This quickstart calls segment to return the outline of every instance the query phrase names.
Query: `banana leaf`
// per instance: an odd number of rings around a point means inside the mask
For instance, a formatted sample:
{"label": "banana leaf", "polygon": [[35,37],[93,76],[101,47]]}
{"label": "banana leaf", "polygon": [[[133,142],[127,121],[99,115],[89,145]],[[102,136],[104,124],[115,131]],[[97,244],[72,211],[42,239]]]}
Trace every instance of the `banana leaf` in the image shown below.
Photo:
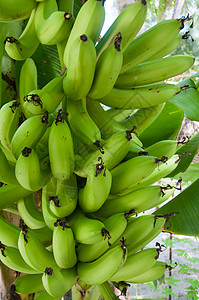
{"label": "banana leaf", "polygon": [[173,179],[177,179],[178,181],[179,177],[181,177],[183,181],[184,182],[188,183],[189,182],[193,182],[198,179],[199,175],[199,163],[193,163],[195,164],[191,164],[185,172],[181,172],[176,175],[173,177],[171,178]]}
{"label": "banana leaf", "polygon": [[169,101],[168,101],[159,116],[139,137],[145,147],[148,147],[154,143],[155,143],[161,140],[168,139],[176,139],[177,136],[182,124],[184,114],[181,108],[180,108],[175,104]]}
{"label": "banana leaf", "polygon": [[[169,202],[154,212],[155,215],[159,215],[171,213],[171,216],[165,224],[164,231],[169,232],[180,235],[193,236],[199,236],[199,179],[198,179]],[[172,213],[176,213],[173,216]]]}

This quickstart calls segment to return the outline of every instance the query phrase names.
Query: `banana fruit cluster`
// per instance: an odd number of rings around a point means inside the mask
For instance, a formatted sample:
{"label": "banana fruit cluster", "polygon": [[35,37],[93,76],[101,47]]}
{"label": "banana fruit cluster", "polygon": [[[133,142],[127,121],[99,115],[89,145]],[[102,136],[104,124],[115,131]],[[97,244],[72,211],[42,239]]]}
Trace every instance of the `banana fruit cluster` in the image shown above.
{"label": "banana fruit cluster", "polygon": [[[124,9],[100,40],[99,36],[105,19],[104,0],[87,0],[74,19],[72,1],[50,0],[7,0],[0,3],[0,21],[5,23],[28,19],[26,26],[20,37],[7,36],[4,42],[6,52],[12,59],[23,61],[18,80],[18,96],[0,108],[0,209],[9,209],[14,207],[14,212],[22,218],[18,227],[0,216],[0,259],[6,266],[24,274],[13,282],[10,291],[11,295],[38,293],[37,299],[61,299],[65,293],[77,285],[85,293],[96,285],[103,294],[103,287],[108,281],[117,286],[127,283],[141,283],[155,280],[164,275],[167,265],[157,259],[164,248],[158,244],[153,248],[143,248],[163,230],[170,215],[141,214],[142,212],[157,206],[167,200],[173,193],[175,186],[155,184],[170,173],[177,167],[180,159],[176,153],[179,147],[175,140],[159,141],[145,149],[139,136],[158,117],[167,101],[181,91],[178,85],[164,83],[165,80],[189,69],[194,64],[194,57],[187,55],[176,55],[167,57],[180,43],[183,37],[180,32],[188,18],[176,19],[163,21],[136,37],[145,20],[147,9],[146,0],[140,0]],[[38,69],[31,57],[40,43],[46,45],[57,45],[60,62],[63,67],[61,74],[42,87],[38,89],[37,78]],[[41,209],[35,203],[35,195],[40,195]],[[107,105],[110,110],[105,110],[101,104]],[[103,295],[105,299],[111,299]]]}

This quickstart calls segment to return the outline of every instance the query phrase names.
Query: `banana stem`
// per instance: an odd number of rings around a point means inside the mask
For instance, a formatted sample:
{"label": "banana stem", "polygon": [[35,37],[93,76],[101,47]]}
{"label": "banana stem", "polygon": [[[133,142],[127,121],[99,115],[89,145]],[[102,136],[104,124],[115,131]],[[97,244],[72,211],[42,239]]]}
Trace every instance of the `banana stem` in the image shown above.
{"label": "banana stem", "polygon": [[115,294],[110,285],[108,282],[105,282],[99,285],[98,286],[100,293],[100,298],[98,299],[103,300],[118,300],[118,298]]}
{"label": "banana stem", "polygon": [[92,287],[93,286],[88,285],[83,282],[78,278],[78,279],[74,285],[73,284],[72,291],[72,300],[84,300],[88,299],[88,295],[90,290]]}

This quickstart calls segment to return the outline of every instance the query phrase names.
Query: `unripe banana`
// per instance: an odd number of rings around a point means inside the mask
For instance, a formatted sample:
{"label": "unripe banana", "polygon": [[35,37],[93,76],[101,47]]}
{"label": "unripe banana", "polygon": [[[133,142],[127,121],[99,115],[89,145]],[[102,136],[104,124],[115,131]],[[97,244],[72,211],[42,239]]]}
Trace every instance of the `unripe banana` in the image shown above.
{"label": "unripe banana", "polygon": [[37,300],[60,300],[64,297],[56,297],[52,296],[44,290],[42,290],[42,292],[38,295],[37,296]]}
{"label": "unripe banana", "polygon": [[168,159],[170,158],[176,153],[177,149],[177,141],[175,140],[161,140],[163,141],[159,141],[144,149],[149,153],[149,155],[157,156],[155,157],[160,158],[164,156],[168,158]]}
{"label": "unripe banana", "polygon": [[25,197],[17,202],[17,208],[19,213],[21,217],[29,228],[34,229],[42,228],[46,226],[46,224],[44,220],[42,212],[37,208],[34,198],[34,194],[32,194],[27,197]]}
{"label": "unripe banana", "polygon": [[110,236],[107,230],[105,229],[104,224],[100,221],[96,219],[92,219],[85,216],[83,214],[80,210],[77,209],[73,214],[68,217],[68,221],[70,226],[71,226],[73,232],[76,240],[80,243],[85,244],[91,244],[96,243],[103,240],[106,236]]}
{"label": "unripe banana", "polygon": [[74,19],[71,14],[67,11],[66,12],[62,11],[58,11],[56,0],[46,0],[43,2],[39,3],[36,10],[35,19],[35,28],[37,36],[39,40],[42,44],[49,45],[53,45],[63,41],[69,34],[72,26],[74,22]]}
{"label": "unripe banana", "polygon": [[18,185],[18,182],[15,175],[15,166],[11,165],[7,159],[4,153],[0,147],[0,171],[1,169],[0,176],[0,181],[4,183],[14,185]]}
{"label": "unripe banana", "polygon": [[12,59],[21,61],[26,59],[32,56],[36,50],[39,44],[39,41],[36,34],[35,29],[35,13],[36,9],[32,9],[30,17],[26,26],[19,38],[15,38],[11,36],[6,38],[4,42],[5,44],[5,49],[7,53]]}
{"label": "unripe banana", "polygon": [[57,0],[58,10],[61,11],[65,11],[73,15],[73,12],[74,0],[65,1],[63,0]]}
{"label": "unripe banana", "polygon": [[56,186],[56,190],[55,194],[49,196],[49,199],[50,203],[49,207],[53,214],[54,214],[58,217],[56,218],[63,218],[70,215],[75,209],[77,204],[78,193],[76,175],[73,173],[70,178],[63,180],[57,180]]}
{"label": "unripe banana", "polygon": [[[77,100],[81,99],[87,95],[91,87],[93,81],[96,63],[96,52],[95,47],[93,41],[85,34],[81,34],[83,35],[77,37],[72,44],[69,51],[68,56],[67,73],[63,81],[63,88],[66,95],[73,100]],[[93,0],[96,1],[98,0]]]}
{"label": "unripe banana", "polygon": [[145,0],[140,0],[128,6],[121,12],[113,23],[109,28],[105,34],[100,40],[96,47],[98,58],[101,53],[110,43],[115,35],[119,32],[121,32],[123,39],[122,43],[123,47],[123,50],[125,50],[137,34],[141,28],[144,22],[146,16],[147,10],[147,4]]}
{"label": "unripe banana", "polygon": [[66,122],[61,115],[60,111],[56,119],[51,126],[50,132],[49,135],[49,154],[51,170],[54,177],[60,180],[62,180],[70,178],[73,172],[74,166],[74,156],[73,143],[71,133],[69,128]]}
{"label": "unripe banana", "polygon": [[90,144],[98,144],[101,139],[101,133],[99,129],[95,123],[89,115],[86,106],[86,97],[84,97],[84,98],[80,100],[74,101],[70,99],[67,100],[67,105],[68,121],[70,126],[72,130],[78,137],[83,143]]}
{"label": "unripe banana", "polygon": [[21,198],[29,196],[31,193],[32,195],[32,191],[26,189],[19,185],[20,184],[14,185],[8,184],[0,187],[0,209],[8,207],[15,202],[19,201]]}
{"label": "unripe banana", "polygon": [[64,96],[63,85],[63,77],[65,76],[60,76],[53,79],[44,86],[41,90],[35,89],[29,92],[24,98],[25,103],[24,104],[24,109],[28,111],[32,114],[42,114],[46,112],[46,111],[49,113],[53,113],[56,108],[57,108]]}
{"label": "unripe banana", "polygon": [[52,243],[52,234],[53,234],[52,230],[51,230],[46,226],[41,228],[35,229],[33,229],[33,231],[41,242],[45,247],[49,247]]}
{"label": "unripe banana", "polygon": [[128,160],[139,155],[147,155],[149,154],[145,151],[144,147],[141,147],[134,143],[131,143],[129,151],[126,156],[125,155],[124,161]]}
{"label": "unripe banana", "polygon": [[120,75],[117,80],[115,86],[118,88],[131,88],[137,86],[152,84],[152,83],[159,82],[177,75],[181,74],[190,68],[193,64],[195,60],[194,56],[186,55],[174,55],[169,57],[163,58],[148,62],[142,63],[133,68],[126,72]]}
{"label": "unripe banana", "polygon": [[93,244],[87,244],[89,245],[82,244],[78,245],[77,250],[78,260],[85,262],[93,261],[95,260],[108,250],[111,245],[122,235],[127,225],[127,219],[126,214],[120,213],[121,214],[116,214],[111,216],[104,221],[104,225],[110,235],[110,237],[108,237],[108,244],[106,239],[103,239],[103,240]]}
{"label": "unripe banana", "polygon": [[[185,20],[181,19],[173,19],[169,20],[165,20],[156,24],[156,25],[147,30],[135,38],[130,44],[123,54],[124,57],[123,64],[121,71],[121,74],[133,68],[139,64],[144,62],[147,60],[153,60],[153,56],[166,47],[171,44],[173,40],[175,40],[177,36],[180,31],[184,26],[183,24]],[[181,36],[179,40],[181,41]],[[169,54],[170,52],[166,53]],[[160,58],[162,57],[157,57]]]}
{"label": "unripe banana", "polygon": [[55,261],[52,253],[47,250],[46,249],[37,236],[32,230],[26,228],[28,227],[23,228],[22,226],[22,230],[19,235],[18,243],[18,247],[21,254],[26,263],[34,269],[42,273],[43,273],[47,266],[48,267],[53,267],[58,268],[58,267]]}
{"label": "unripe banana", "polygon": [[16,0],[8,0],[6,1],[1,1],[0,6],[0,21],[3,22],[14,22],[28,18],[30,15],[32,10],[36,7],[37,3],[35,0],[20,0],[16,2]]}
{"label": "unripe banana", "polygon": [[57,297],[63,297],[65,293],[66,293],[71,289],[75,282],[77,278],[76,269],[74,268],[57,270],[59,269],[48,267],[50,268],[46,268],[42,277],[42,279],[43,285],[45,289],[51,296],[56,297],[52,299],[54,299]]}
{"label": "unripe banana", "polygon": [[88,94],[89,97],[94,99],[98,99],[103,97],[110,92],[114,85],[120,72],[122,64],[123,59],[123,55],[121,49],[122,36],[120,32],[118,33],[117,33],[111,44],[102,52],[97,62],[96,67],[95,73],[92,85],[90,90]]}
{"label": "unripe banana", "polygon": [[0,110],[0,121],[1,119],[0,126],[0,141],[4,148],[10,151],[11,149],[11,140],[15,132],[18,127],[19,123],[20,109],[20,104],[18,101],[14,100],[11,101],[3,105]]}
{"label": "unripe banana", "polygon": [[159,250],[156,248],[147,248],[149,249],[142,250],[138,252],[135,254],[128,256],[125,263],[124,264],[113,276],[109,278],[110,281],[114,281],[118,282],[119,281],[125,281],[129,278],[135,277],[148,270],[155,264],[157,259],[159,256]]}
{"label": "unripe banana", "polygon": [[87,0],[83,5],[79,11],[69,37],[64,53],[64,57],[63,59],[66,67],[68,68],[69,58],[69,52],[73,43],[75,39],[83,34],[84,34],[93,41],[94,45],[97,42],[103,25],[104,24],[105,14],[104,2],[100,0],[99,1],[95,0]]}
{"label": "unripe banana", "polygon": [[98,158],[99,162],[99,163],[90,167],[88,171],[88,174],[86,183],[85,187],[79,190],[79,195],[78,202],[83,211],[88,212],[92,212],[96,211],[103,205],[107,198],[109,194],[111,187],[112,181],[112,177],[110,172],[104,165],[101,157]]}
{"label": "unripe banana", "polygon": [[[8,221],[4,218],[0,216],[0,241],[4,244],[11,247],[17,248],[18,246],[18,239],[20,232],[20,228]],[[0,190],[2,188],[1,186]]]}
{"label": "unripe banana", "polygon": [[167,268],[167,266],[165,262],[160,261],[156,261],[156,262],[150,269],[135,277],[129,278],[127,281],[127,282],[139,284],[140,283],[145,283],[157,280],[163,276]]}
{"label": "unripe banana", "polygon": [[147,108],[152,106],[156,106],[165,102],[169,100],[173,97],[180,92],[180,88],[178,85],[170,84],[157,84],[144,87],[137,87],[130,89],[122,89],[114,87],[107,95],[99,100],[102,103],[108,106],[115,108],[130,109],[134,109]]}
{"label": "unripe banana", "polygon": [[109,250],[93,262],[78,262],[77,267],[77,271],[78,275],[83,282],[87,284],[94,285],[98,285],[110,279],[116,273],[118,269],[121,269],[124,264],[126,260],[127,252],[126,246],[125,245],[121,245],[113,248]]}
{"label": "unripe banana", "polygon": [[11,293],[12,291],[19,294],[26,294],[24,295],[35,293],[40,291],[43,290],[42,275],[43,274],[27,274],[17,278],[12,284],[11,287]]}
{"label": "unripe banana", "polygon": [[9,268],[15,270],[15,271],[30,274],[36,274],[39,272],[29,266],[24,260],[21,255],[18,249],[13,247],[7,246],[3,244],[0,241],[0,258],[1,262]]}
{"label": "unripe banana", "polygon": [[77,259],[75,247],[75,243],[74,236],[72,230],[68,224],[67,221],[63,220],[57,220],[54,224],[53,236],[52,240],[53,252],[54,257],[57,264],[60,268],[63,268],[68,269],[74,267],[77,261]]}
{"label": "unripe banana", "polygon": [[43,116],[39,115],[30,117],[21,124],[15,132],[12,138],[11,143],[11,149],[13,154],[16,158],[17,159],[20,155],[22,151],[25,147],[34,148],[35,148],[39,141],[42,137],[50,124],[52,122],[52,116],[50,116],[51,118],[49,118],[47,111]]}
{"label": "unripe banana", "polygon": [[36,191],[43,187],[49,182],[51,177],[51,173],[49,168],[47,169],[42,170],[41,167],[39,159],[36,153],[33,149],[26,147],[25,147],[17,160],[15,170],[15,174],[17,179],[21,186],[28,190],[32,191]]}
{"label": "unripe banana", "polygon": [[112,180],[111,194],[116,194],[121,192],[130,186],[137,186],[138,189],[140,184],[141,183],[143,179],[148,177],[154,170],[157,166],[157,164],[156,157],[152,156],[138,156],[124,162],[120,164],[113,169],[111,170]]}

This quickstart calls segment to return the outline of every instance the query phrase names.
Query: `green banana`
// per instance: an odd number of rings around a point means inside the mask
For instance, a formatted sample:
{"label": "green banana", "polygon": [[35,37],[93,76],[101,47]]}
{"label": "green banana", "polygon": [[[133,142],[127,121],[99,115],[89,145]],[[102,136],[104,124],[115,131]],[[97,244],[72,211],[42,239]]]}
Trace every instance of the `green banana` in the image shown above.
{"label": "green banana", "polygon": [[158,248],[149,248],[140,251],[132,255],[128,255],[128,256],[125,263],[124,264],[114,275],[109,278],[110,281],[117,281],[115,282],[122,281],[127,281],[128,278],[131,278],[139,275],[148,270],[155,264],[160,252]]}
{"label": "green banana", "polygon": [[132,277],[127,280],[127,282],[139,284],[140,283],[145,283],[157,280],[164,275],[165,271],[166,271],[167,267],[166,263],[161,261],[156,261],[155,265],[150,268],[150,269],[135,277]]}
{"label": "green banana", "polygon": [[[93,81],[96,63],[96,52],[94,44],[92,40],[85,34],[81,34],[83,35],[77,37],[72,44],[69,51],[68,55],[67,74],[63,81],[63,88],[65,93],[69,98],[73,100],[77,100],[81,99],[87,95],[91,87]],[[93,0],[96,1],[98,0]]]}
{"label": "green banana", "polygon": [[130,109],[134,109],[147,108],[152,106],[156,106],[165,102],[169,100],[173,97],[178,93],[179,93],[181,89],[178,85],[170,84],[156,84],[148,86],[141,87],[137,87],[130,89],[122,89],[114,87],[107,95],[99,100],[102,103],[108,106],[115,108]]}
{"label": "green banana", "polygon": [[91,244],[96,243],[103,240],[106,236],[110,236],[104,225],[102,222],[96,219],[92,219],[85,216],[83,214],[80,210],[76,209],[74,213],[68,217],[68,221],[74,234],[75,238],[76,241],[83,244]]}
{"label": "green banana", "polygon": [[48,126],[44,134],[39,141],[35,147],[35,149],[34,149],[36,152],[40,160],[41,160],[48,156],[49,155],[48,148],[48,143],[50,130],[50,126]]}
{"label": "green banana", "polygon": [[[180,31],[184,26],[184,19],[172,19],[170,20],[165,20],[156,24],[156,25],[147,30],[135,38],[130,44],[123,54],[124,59],[123,60],[123,65],[121,70],[121,74],[133,68],[139,64],[145,62],[147,59],[151,61],[154,55],[157,55],[158,52],[161,51],[175,40],[178,35]],[[182,39],[180,36],[180,42]],[[171,53],[169,52],[164,55]]]}
{"label": "green banana", "polygon": [[68,269],[74,267],[77,261],[76,251],[75,248],[75,242],[73,232],[69,225],[68,225],[67,221],[63,220],[57,220],[54,224],[53,236],[52,238],[53,254],[56,262],[59,267],[62,268]]}
{"label": "green banana", "polygon": [[32,191],[36,191],[40,189],[44,186],[50,181],[51,175],[50,168],[42,169],[40,163],[38,156],[34,150],[30,148],[26,147],[25,147],[17,160],[15,170],[15,174],[17,179],[21,186],[28,190]]}
{"label": "green banana", "polygon": [[126,161],[130,159],[139,155],[147,155],[149,154],[145,151],[144,147],[141,147],[135,144],[131,143],[129,151],[125,157],[123,161]]}
{"label": "green banana", "polygon": [[77,278],[76,269],[74,268],[57,270],[56,268],[47,267],[45,270],[43,276],[42,274],[42,279],[43,285],[45,289],[51,296],[56,298],[57,297],[63,297],[65,293],[66,293],[71,289],[75,282]]}
{"label": "green banana", "polygon": [[44,290],[42,290],[42,291],[38,296],[38,293],[36,299],[39,300],[60,300],[64,297],[56,297],[52,296]]}
{"label": "green banana", "polygon": [[39,115],[34,116],[30,117],[23,122],[17,129],[14,134],[11,141],[11,150],[14,156],[15,156],[17,160],[22,151],[25,147],[34,148],[35,148],[38,143],[44,134],[48,127],[52,122],[52,116],[48,116],[48,115],[47,111],[43,116]]}
{"label": "green banana", "polygon": [[12,291],[19,294],[30,294],[35,293],[43,289],[42,276],[42,274],[27,274],[17,278],[12,284],[11,287],[11,291]]}
{"label": "green banana", "polygon": [[10,57],[15,60],[20,60],[18,61],[24,60],[32,56],[36,50],[39,44],[39,41],[36,34],[35,29],[35,13],[36,9],[31,10],[31,14],[27,24],[21,35],[17,39],[11,36],[6,38],[4,42],[5,46],[5,50]]}
{"label": "green banana", "polygon": [[104,2],[100,0],[99,1],[95,0],[87,0],[83,5],[79,11],[74,24],[73,26],[66,45],[63,58],[65,66],[68,68],[68,63],[70,63],[69,54],[70,50],[71,52],[71,47],[76,38],[84,34],[93,41],[94,45],[96,43],[99,37],[105,18],[105,13]]}
{"label": "green banana", "polygon": [[27,58],[23,64],[20,71],[19,80],[19,97],[22,111],[24,114],[26,118],[28,118],[33,115],[24,107],[24,97],[33,90],[37,89],[37,68],[35,63],[33,59],[31,58]]}
{"label": "green banana", "polygon": [[73,15],[73,12],[74,0],[67,1],[63,0],[57,0],[58,10],[60,11],[64,11],[69,13]]}
{"label": "green banana", "polygon": [[32,229],[33,231],[41,242],[45,247],[49,247],[52,243],[52,234],[53,234],[52,230],[51,230],[46,226],[41,228],[36,229]]}
{"label": "green banana", "polygon": [[63,180],[57,180],[56,189],[56,193],[50,196],[49,197],[50,204],[49,207],[52,213],[56,215],[58,218],[62,218],[68,216],[75,210],[77,203],[78,193],[76,175],[73,173],[70,178]]}
{"label": "green banana", "polygon": [[71,29],[74,22],[74,19],[71,14],[67,11],[66,12],[62,11],[58,11],[58,8],[56,0],[46,0],[38,4],[36,11],[35,18],[35,30],[40,43],[47,45],[53,45],[63,41],[69,34]]}
{"label": "green banana", "polygon": [[0,147],[0,171],[1,169],[0,177],[0,181],[5,183],[8,184],[14,185],[18,185],[18,182],[15,175],[15,166],[11,165],[7,159],[4,153]]}
{"label": "green banana", "polygon": [[11,151],[11,140],[14,134],[17,129],[19,124],[20,110],[20,104],[17,100],[12,100],[2,106],[0,110],[0,121],[1,119],[0,126],[0,141],[4,148],[10,151]]}
{"label": "green banana", "polygon": [[125,229],[127,225],[128,218],[127,218],[126,214],[120,213],[118,214],[114,214],[108,218],[104,221],[104,225],[108,232],[109,232],[110,236],[108,239],[108,244],[106,239],[103,239],[103,240],[93,244],[79,244],[77,248],[77,252],[78,260],[83,262],[87,262],[96,260],[98,258],[109,249],[112,244],[114,244],[118,237],[122,236]]}
{"label": "green banana", "polygon": [[98,285],[110,279],[118,270],[122,268],[122,267],[125,263],[127,255],[127,250],[125,245],[120,245],[108,250],[108,251],[94,261],[90,262],[78,262],[77,265],[77,273],[80,278],[84,283],[92,285]]}
{"label": "green banana", "polygon": [[144,149],[149,153],[149,155],[157,156],[155,157],[160,158],[164,156],[168,158],[168,159],[172,157],[176,152],[178,147],[178,144],[176,140],[163,140],[159,141]]}
{"label": "green banana", "polygon": [[29,196],[31,193],[32,195],[32,191],[26,189],[19,185],[20,184],[14,185],[8,184],[0,187],[0,209],[8,207],[15,202],[19,201],[21,198]]}
{"label": "green banana", "polygon": [[79,205],[85,213],[86,212],[92,212],[96,211],[103,205],[107,198],[109,194],[111,187],[112,181],[112,177],[110,172],[104,165],[101,157],[98,158],[99,162],[99,163],[95,165],[93,165],[89,168],[88,173],[86,184],[84,187],[79,190],[79,196],[78,201]]}
{"label": "green banana", "polygon": [[95,123],[89,115],[86,106],[86,97],[84,97],[84,98],[80,100],[74,101],[70,99],[67,100],[67,105],[68,121],[70,126],[72,130],[78,137],[82,142],[90,145],[94,144],[98,145],[100,140],[101,140],[101,133],[99,129]]}
{"label": "green banana", "polygon": [[157,161],[156,157],[152,156],[139,156],[128,160],[120,164],[111,170],[112,180],[112,184],[110,193],[112,194],[116,194],[121,192],[130,186],[135,186],[138,188],[143,179],[148,177],[154,170],[157,166]]}
{"label": "green banana", "polygon": [[16,2],[16,0],[8,0],[4,1],[1,1],[0,6],[0,21],[3,22],[14,22],[28,18],[31,14],[32,10],[36,7],[37,3],[35,0],[27,0],[29,1],[24,0],[20,0]]}
{"label": "green banana", "polygon": [[53,267],[58,268],[53,256],[53,253],[48,251],[45,247],[41,242],[33,230],[27,229],[27,227],[23,226],[21,231],[19,235],[18,243],[18,247],[21,254],[21,255],[27,264],[34,269],[42,273],[43,273],[47,266],[49,267]]}
{"label": "green banana", "polygon": [[90,90],[88,94],[89,97],[94,99],[98,99],[103,97],[110,92],[114,85],[120,72],[122,64],[123,59],[123,55],[121,49],[122,36],[120,32],[118,33],[117,33],[110,45],[102,52],[97,62],[93,82]]}
{"label": "green banana", "polygon": [[15,271],[24,273],[29,274],[34,274],[34,275],[38,273],[39,272],[29,266],[24,260],[21,255],[18,249],[13,247],[7,246],[3,244],[0,241],[0,258],[1,262],[9,268],[15,270]]}
{"label": "green banana", "polygon": [[71,133],[69,128],[66,122],[61,115],[61,112],[59,111],[56,119],[51,126],[50,132],[49,135],[49,154],[51,170],[54,177],[60,180],[62,180],[70,178],[73,172],[74,166],[74,158],[73,143]]}
{"label": "green banana", "polygon": [[42,228],[46,226],[42,213],[37,207],[34,198],[34,194],[32,194],[28,196],[21,199],[17,202],[17,208],[20,215],[29,228],[34,229]]}
{"label": "green banana", "polygon": [[123,39],[122,44],[123,50],[125,50],[137,34],[141,28],[144,22],[146,16],[147,10],[147,4],[145,0],[140,0],[128,6],[121,12],[113,23],[109,28],[102,38],[100,40],[96,47],[98,57],[105,48],[107,48],[110,43],[115,35],[120,31]]}
{"label": "green banana", "polygon": [[152,61],[142,63],[133,68],[126,72],[120,75],[117,80],[115,86],[118,88],[131,88],[137,86],[146,85],[162,81],[182,73],[189,69],[193,64],[195,60],[194,56],[186,55],[175,55],[159,59]]}
{"label": "green banana", "polygon": [[24,109],[28,111],[30,113],[34,115],[35,114],[42,114],[46,112],[46,111],[49,113],[53,113],[56,108],[57,108],[64,96],[63,85],[63,79],[64,75],[58,77],[56,77],[46,84],[41,90],[37,89],[35,89],[29,92],[24,98]]}
{"label": "green banana", "polygon": [[[10,247],[18,248],[18,239],[20,232],[20,228],[8,221],[4,218],[1,215],[0,217],[0,239],[1,243],[2,243]],[[0,190],[2,188],[1,186]]]}
{"label": "green banana", "polygon": [[106,112],[113,120],[117,122],[121,122],[125,120],[130,117],[131,113],[132,114],[134,110],[132,109],[126,110],[115,108],[110,108],[106,110]]}

